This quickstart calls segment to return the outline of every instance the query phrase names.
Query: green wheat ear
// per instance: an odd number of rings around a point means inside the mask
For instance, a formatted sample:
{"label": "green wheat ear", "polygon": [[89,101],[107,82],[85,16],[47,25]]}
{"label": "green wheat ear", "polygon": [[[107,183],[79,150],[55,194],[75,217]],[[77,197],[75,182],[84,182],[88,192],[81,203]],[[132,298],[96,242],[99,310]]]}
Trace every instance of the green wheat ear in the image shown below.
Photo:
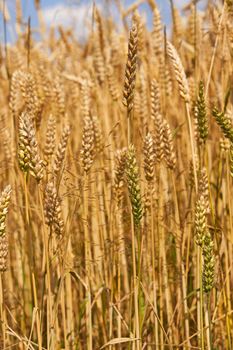
{"label": "green wheat ear", "polygon": [[205,199],[203,195],[201,195],[196,204],[195,215],[195,232],[196,244],[200,246],[201,247],[203,247],[204,240],[205,238],[205,233],[207,229],[206,210],[206,204]]}
{"label": "green wheat ear", "polygon": [[214,271],[215,261],[213,249],[214,248],[214,244],[209,231],[208,228],[205,232],[205,235],[202,248],[203,262],[203,273],[202,277],[203,283],[203,290],[205,293],[209,293],[213,287],[214,283]]}
{"label": "green wheat ear", "polygon": [[201,80],[199,86],[198,97],[196,103],[196,114],[198,125],[198,127],[200,138],[205,144],[205,142],[208,136],[208,122],[206,109],[206,105],[204,93],[204,85],[202,81]]}
{"label": "green wheat ear", "polygon": [[126,171],[128,188],[131,203],[134,222],[135,226],[139,228],[142,217],[143,211],[141,192],[140,187],[140,181],[139,170],[136,159],[135,149],[133,145],[130,145],[128,150],[127,157]]}
{"label": "green wheat ear", "polygon": [[233,129],[232,124],[230,119],[224,112],[220,112],[215,106],[212,112],[213,115],[216,120],[217,123],[220,127],[222,131],[226,138],[228,138],[232,143],[233,141]]}

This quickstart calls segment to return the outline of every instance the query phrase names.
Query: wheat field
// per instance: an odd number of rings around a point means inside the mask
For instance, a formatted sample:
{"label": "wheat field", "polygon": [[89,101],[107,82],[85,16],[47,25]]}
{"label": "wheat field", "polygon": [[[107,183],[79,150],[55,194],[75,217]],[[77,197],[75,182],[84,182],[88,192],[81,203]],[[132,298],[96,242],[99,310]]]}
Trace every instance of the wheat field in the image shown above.
{"label": "wheat field", "polygon": [[[30,21],[23,26],[21,1],[16,0],[16,23],[17,41],[11,44],[1,43],[0,52],[0,326],[0,349],[41,350],[153,349],[158,350],[174,349],[233,350],[233,203],[233,0],[208,1],[203,12],[198,11],[197,1],[190,1],[181,15],[171,0],[172,23],[170,28],[164,27],[156,0],[140,0],[124,9],[121,1],[115,1],[121,20],[121,24],[103,13],[93,1],[92,19],[87,40],[79,41],[72,30],[62,26],[45,31],[40,0],[34,0],[38,16],[40,39],[35,41]],[[147,2],[153,15],[153,26],[150,30],[139,10],[141,2]],[[6,6],[3,14],[5,29],[8,24]]]}

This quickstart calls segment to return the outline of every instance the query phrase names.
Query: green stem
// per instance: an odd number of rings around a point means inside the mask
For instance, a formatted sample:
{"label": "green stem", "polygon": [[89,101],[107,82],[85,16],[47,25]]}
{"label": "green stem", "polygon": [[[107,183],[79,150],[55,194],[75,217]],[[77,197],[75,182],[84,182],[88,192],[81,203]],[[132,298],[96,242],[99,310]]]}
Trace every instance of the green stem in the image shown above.
{"label": "green stem", "polygon": [[200,292],[199,290],[200,296],[200,324],[201,330],[200,328],[201,334],[201,349],[204,350],[205,350],[204,341],[204,335],[203,318],[203,293],[202,276],[202,254],[201,249],[198,245],[198,249],[199,267],[199,280]]}

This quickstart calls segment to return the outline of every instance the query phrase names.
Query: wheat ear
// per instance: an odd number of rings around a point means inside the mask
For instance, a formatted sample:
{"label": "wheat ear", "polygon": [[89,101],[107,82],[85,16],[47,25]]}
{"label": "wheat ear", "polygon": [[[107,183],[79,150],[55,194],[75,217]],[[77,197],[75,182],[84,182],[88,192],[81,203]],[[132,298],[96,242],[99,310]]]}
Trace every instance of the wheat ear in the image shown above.
{"label": "wheat ear", "polygon": [[125,70],[125,78],[123,96],[123,103],[127,108],[128,131],[128,145],[131,141],[131,114],[134,104],[134,95],[136,82],[137,60],[138,38],[138,29],[135,21],[133,21],[132,27],[130,31],[130,35],[128,45],[128,57]]}

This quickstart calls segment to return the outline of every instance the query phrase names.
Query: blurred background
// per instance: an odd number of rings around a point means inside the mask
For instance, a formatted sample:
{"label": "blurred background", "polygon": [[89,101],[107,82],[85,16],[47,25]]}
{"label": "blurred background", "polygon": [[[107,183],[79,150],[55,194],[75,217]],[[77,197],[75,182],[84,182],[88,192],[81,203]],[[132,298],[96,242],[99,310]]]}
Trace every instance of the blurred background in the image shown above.
{"label": "blurred background", "polygon": [[[32,34],[35,40],[40,40],[40,34],[36,30],[39,26],[38,12],[35,7],[40,8],[41,20],[44,24],[44,28],[52,27],[56,28],[60,25],[73,31],[78,40],[83,41],[87,36],[89,30],[91,30],[93,5],[97,6],[102,13],[107,16],[111,15],[117,23],[120,31],[122,22],[120,16],[120,10],[126,10],[136,3],[139,3],[138,9],[143,16],[144,20],[149,28],[152,26],[152,13],[146,0],[140,0],[138,1],[132,0],[54,0],[1,0],[0,17],[1,24],[0,37],[2,43],[4,40],[4,27],[3,14],[4,12],[7,26],[7,43],[14,43],[18,34],[16,26],[17,10],[24,22],[21,26],[21,30],[27,26],[28,18],[31,17]],[[160,10],[163,22],[167,27],[168,33],[170,28],[171,18],[171,0],[157,0],[156,2]],[[186,10],[190,0],[173,0],[173,5],[181,12],[184,22],[186,18]],[[204,11],[207,0],[196,1],[199,10]],[[127,21],[131,16],[126,16]],[[212,0],[214,5],[215,0]]]}

